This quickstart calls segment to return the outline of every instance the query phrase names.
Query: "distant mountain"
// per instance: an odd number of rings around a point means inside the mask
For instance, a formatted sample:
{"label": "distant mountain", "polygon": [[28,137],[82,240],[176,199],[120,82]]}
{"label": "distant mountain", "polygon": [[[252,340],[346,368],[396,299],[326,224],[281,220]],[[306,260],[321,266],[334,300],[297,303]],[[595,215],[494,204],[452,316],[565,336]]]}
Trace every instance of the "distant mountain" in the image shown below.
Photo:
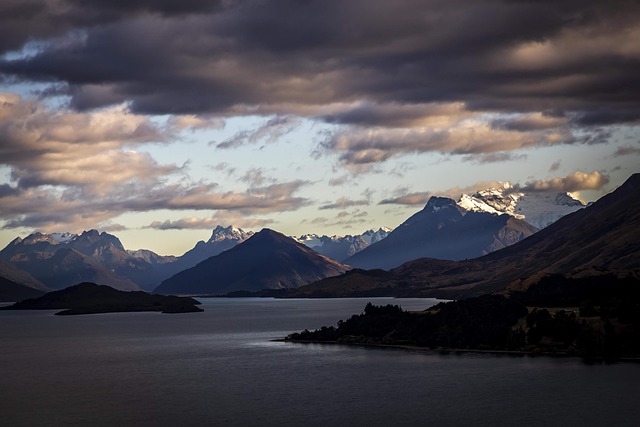
{"label": "distant mountain", "polygon": [[42,283],[29,274],[4,261],[0,260],[0,302],[11,301],[20,301],[27,298],[31,298],[39,296],[49,291]]}
{"label": "distant mountain", "polygon": [[370,245],[383,239],[391,232],[391,229],[383,227],[376,230],[372,229],[366,231],[360,235],[332,236],[319,236],[315,234],[308,234],[298,237],[292,237],[297,241],[304,244],[319,253],[335,260],[342,261],[351,256],[359,252]]}
{"label": "distant mountain", "polygon": [[516,190],[510,183],[502,183],[499,187],[482,190],[470,195],[463,194],[458,201],[459,206],[469,211],[486,212],[500,214],[507,214],[526,221],[540,230],[556,221],[562,217],[585,207],[585,204],[568,193],[544,191],[536,192],[523,192]]}
{"label": "distant mountain", "polygon": [[19,268],[28,272],[51,289],[62,289],[83,282],[94,282],[100,284],[106,284],[120,290],[139,290],[138,286],[131,280],[120,276],[106,267],[95,259],[69,247],[64,247],[54,252],[28,252],[16,255],[12,259],[12,263]]}
{"label": "distant mountain", "polygon": [[0,258],[33,275],[51,289],[58,289],[76,284],[82,281],[91,281],[103,284],[108,284],[122,290],[138,290],[140,285],[155,285],[159,280],[154,282],[154,271],[151,264],[133,256],[126,251],[118,238],[105,232],[100,233],[96,230],[88,230],[79,235],[68,233],[58,233],[52,234],[34,233],[23,239],[17,238],[0,252]]}
{"label": "distant mountain", "polygon": [[548,274],[577,274],[582,277],[593,269],[611,272],[630,270],[637,272],[640,268],[640,174],[634,174],[620,187],[587,207],[566,216],[542,230],[517,243],[479,258],[461,261],[448,261],[425,258],[408,262],[392,270],[383,277],[367,276],[357,271],[353,272],[357,277],[351,289],[344,289],[345,276],[326,279],[298,290],[293,296],[346,296],[365,293],[373,295],[437,296],[447,298],[458,298],[505,290],[508,286],[517,288],[521,282]]}
{"label": "distant mountain", "polygon": [[441,197],[431,197],[424,209],[408,219],[389,234],[386,238],[371,245],[343,261],[354,267],[368,269],[375,268],[390,269],[411,260],[426,257],[451,260],[458,260],[477,257],[505,247],[533,234],[537,229],[525,222],[505,214],[501,215],[479,211],[469,211],[462,208],[452,199]]}
{"label": "distant mountain", "polygon": [[346,271],[348,267],[321,255],[292,239],[270,229],[264,229],[242,243],[218,255],[203,261],[194,267],[179,273],[163,282],[154,292],[164,294],[224,294],[235,291],[255,291],[266,289],[296,288],[325,277],[338,275]]}
{"label": "distant mountain", "polygon": [[160,267],[164,277],[163,280],[170,277],[179,272],[188,269],[209,258],[217,255],[243,242],[253,236],[254,232],[247,232],[241,229],[232,226],[224,227],[218,225],[212,232],[211,237],[206,241],[199,241],[193,248],[177,258],[175,262]]}
{"label": "distant mountain", "polygon": [[[70,233],[54,233],[50,234],[34,233],[23,239],[17,238],[0,252],[0,259],[10,263],[25,271],[33,272],[40,280],[52,289],[58,289],[66,283],[70,285],[78,283],[78,279],[112,285],[120,289],[139,289],[152,290],[160,283],[178,272],[192,267],[204,260],[236,245],[254,234],[231,226],[226,228],[217,226],[208,242],[201,241],[192,249],[180,257],[162,256],[148,250],[127,251],[117,237],[108,233],[95,230],[88,230],[79,235]],[[74,266],[68,257],[69,251],[65,251],[65,256],[52,256],[62,249],[69,249],[90,258],[89,260],[77,256],[73,257],[80,263]],[[53,262],[65,260],[65,265],[57,269]],[[89,272],[89,265],[93,266],[94,272]],[[77,278],[68,282],[69,277]]]}

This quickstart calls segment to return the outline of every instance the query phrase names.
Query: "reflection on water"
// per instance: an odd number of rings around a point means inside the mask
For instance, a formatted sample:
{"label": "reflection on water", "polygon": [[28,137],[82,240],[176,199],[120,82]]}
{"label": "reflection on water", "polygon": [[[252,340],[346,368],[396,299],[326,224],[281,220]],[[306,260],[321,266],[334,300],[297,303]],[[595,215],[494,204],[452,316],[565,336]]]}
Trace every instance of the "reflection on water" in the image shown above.
{"label": "reflection on water", "polygon": [[[0,312],[1,353],[0,406],[4,425],[349,425],[578,425],[635,425],[640,416],[640,365],[629,363],[588,365],[579,359],[477,354],[444,354],[312,344],[304,345],[270,341],[295,331],[318,328],[362,311],[368,299],[321,300],[203,299],[204,313],[165,315],[157,313],[128,313],[62,317],[51,314],[55,311]],[[423,309],[433,304],[433,300],[374,299],[377,304],[395,303],[409,310]]]}

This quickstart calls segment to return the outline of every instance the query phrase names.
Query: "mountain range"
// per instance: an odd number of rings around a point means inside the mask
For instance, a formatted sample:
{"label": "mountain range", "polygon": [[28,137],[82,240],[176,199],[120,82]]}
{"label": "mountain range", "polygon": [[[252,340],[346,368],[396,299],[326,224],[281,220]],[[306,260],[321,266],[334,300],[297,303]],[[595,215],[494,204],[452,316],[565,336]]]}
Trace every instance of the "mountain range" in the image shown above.
{"label": "mountain range", "polygon": [[504,290],[544,274],[577,275],[590,275],[594,271],[612,271],[624,276],[626,270],[637,271],[640,267],[640,174],[634,174],[619,188],[590,205],[564,217],[540,231],[519,242],[476,259],[453,261],[424,258],[411,261],[389,271],[370,271],[354,270],[344,275],[326,279],[297,290],[290,296],[343,296],[366,295],[433,296],[448,298],[461,298]]}
{"label": "mountain range", "polygon": [[[294,238],[320,254],[356,267],[373,268],[392,268],[405,261],[425,256],[447,259],[472,258],[508,245],[535,231],[519,219],[540,217],[542,211],[547,219],[558,216],[566,209],[581,209],[584,205],[567,194],[559,193],[552,197],[547,193],[518,193],[506,184],[501,187],[485,190],[469,195],[464,195],[455,203],[449,199],[433,198],[422,211],[417,213],[394,231],[388,228],[372,229],[358,235],[336,236],[323,236],[309,234]],[[107,284],[122,290],[153,290],[163,281],[245,241],[255,234],[238,228],[217,226],[208,241],[201,241],[181,256],[161,256],[149,250],[126,250],[118,238],[108,233],[89,230],[78,235],[70,233],[32,234],[23,239],[17,238],[0,252],[0,259],[13,269],[0,268],[0,296],[6,291],[6,299],[15,300],[22,291],[28,296],[51,289],[60,289],[85,281]]]}
{"label": "mountain range", "polygon": [[382,227],[377,230],[371,229],[366,231],[360,235],[332,236],[312,234],[308,234],[298,237],[294,237],[295,240],[306,245],[315,251],[330,258],[341,261],[361,251],[372,244],[377,242],[387,237],[392,230],[386,227]]}
{"label": "mountain range", "polygon": [[344,273],[349,267],[321,255],[291,238],[269,229],[264,229],[245,241],[218,255],[207,259],[194,267],[181,272],[162,282],[155,292],[162,294],[224,294],[236,291],[259,291],[265,289],[287,289],[296,288],[324,278]]}
{"label": "mountain range", "polygon": [[477,257],[513,244],[536,232],[536,228],[522,220],[506,214],[492,213],[480,210],[466,210],[452,199],[434,196],[430,198],[423,210],[413,215],[389,234],[386,238],[373,244],[344,260],[346,264],[359,268],[368,269],[380,268],[385,269],[396,267],[408,261],[424,257],[451,260],[458,260]]}

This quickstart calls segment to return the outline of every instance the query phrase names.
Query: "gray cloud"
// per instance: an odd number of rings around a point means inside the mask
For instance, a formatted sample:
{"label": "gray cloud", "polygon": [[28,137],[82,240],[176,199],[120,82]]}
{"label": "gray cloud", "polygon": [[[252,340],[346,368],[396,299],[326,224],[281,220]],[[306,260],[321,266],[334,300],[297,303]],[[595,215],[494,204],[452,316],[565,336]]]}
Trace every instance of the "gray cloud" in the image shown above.
{"label": "gray cloud", "polygon": [[345,209],[349,207],[369,205],[371,203],[367,200],[351,200],[344,197],[339,198],[339,199],[332,203],[325,204],[319,207],[320,210],[337,209]]}
{"label": "gray cloud", "polygon": [[485,153],[477,155],[466,156],[461,160],[478,164],[493,163],[509,161],[519,161],[527,159],[527,155],[521,154],[517,154],[505,152],[499,152],[495,153]]}
{"label": "gray cloud", "polygon": [[265,219],[249,218],[238,216],[230,217],[226,215],[215,215],[217,216],[207,218],[189,217],[176,220],[155,221],[144,228],[163,230],[203,229],[210,230],[221,224],[228,225],[232,225],[244,228],[261,228],[273,223],[273,220]]}
{"label": "gray cloud", "polygon": [[292,131],[300,122],[299,118],[288,116],[278,116],[269,120],[262,126],[254,130],[245,130],[238,133],[232,137],[220,143],[216,144],[216,148],[233,148],[247,144],[260,142],[269,143],[277,140],[284,135]]}
{"label": "gray cloud", "polygon": [[410,206],[418,205],[422,205],[426,204],[429,199],[434,193],[428,192],[413,192],[395,196],[397,197],[383,199],[378,203],[381,205],[389,204],[412,205]]}
{"label": "gray cloud", "polygon": [[578,171],[563,177],[559,177],[546,180],[539,180],[528,182],[523,185],[515,185],[513,191],[534,192],[548,191],[567,192],[573,192],[585,190],[597,190],[601,189],[610,182],[609,176],[605,175],[598,171],[594,171],[589,173]]}
{"label": "gray cloud", "polygon": [[[561,0],[552,2],[474,1],[405,0],[390,2],[379,0],[319,0],[266,3],[257,0],[241,2],[107,1],[9,1],[0,8],[0,50],[20,49],[27,40],[46,40],[31,56],[0,61],[0,72],[18,79],[64,82],[76,108],[88,108],[130,101],[134,112],[198,114],[204,112],[232,114],[280,105],[272,114],[294,114],[309,107],[339,102],[355,105],[351,110],[321,115],[327,122],[385,126],[413,126],[430,115],[427,105],[461,103],[470,111],[523,112],[566,111],[577,126],[638,121],[640,111],[637,103],[640,87],[636,74],[640,59],[637,44],[640,4],[631,1]],[[532,128],[540,124],[521,122],[508,125]]]}
{"label": "gray cloud", "polygon": [[621,147],[618,147],[612,156],[617,157],[621,157],[631,155],[640,155],[640,148],[631,146],[625,146]]}
{"label": "gray cloud", "polygon": [[551,164],[551,165],[549,168],[549,172],[555,172],[559,170],[561,165],[561,160],[558,160]]}

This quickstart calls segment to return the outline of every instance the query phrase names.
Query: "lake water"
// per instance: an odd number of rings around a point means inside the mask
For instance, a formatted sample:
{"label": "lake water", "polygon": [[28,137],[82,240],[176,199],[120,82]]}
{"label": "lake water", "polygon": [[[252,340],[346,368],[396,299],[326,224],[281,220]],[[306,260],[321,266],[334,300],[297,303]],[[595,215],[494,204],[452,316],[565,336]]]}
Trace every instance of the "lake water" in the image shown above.
{"label": "lake water", "polygon": [[[264,426],[268,425],[341,426],[415,425],[492,426],[638,426],[640,421],[640,363],[590,364],[576,358],[562,358],[476,354],[447,354],[325,345],[307,345],[270,341],[292,332],[328,325],[361,311],[370,299],[277,300],[273,299],[202,299],[205,312],[192,314],[126,313],[77,316],[53,316],[54,311],[0,311],[0,424],[8,426],[84,425],[101,426],[188,426],[221,425]],[[431,300],[371,298],[374,304],[398,303],[405,309],[423,309],[435,303]]]}

